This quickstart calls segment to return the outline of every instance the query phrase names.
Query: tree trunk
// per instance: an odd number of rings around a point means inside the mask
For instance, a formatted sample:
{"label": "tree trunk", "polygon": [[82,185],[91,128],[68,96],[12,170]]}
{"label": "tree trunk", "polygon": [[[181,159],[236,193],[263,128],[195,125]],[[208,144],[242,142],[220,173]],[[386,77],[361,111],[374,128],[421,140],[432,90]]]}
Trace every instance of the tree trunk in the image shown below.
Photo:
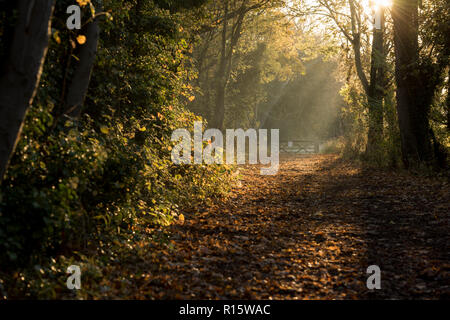
{"label": "tree trunk", "polygon": [[[0,28],[3,28],[2,33],[0,37],[0,61],[6,61],[9,57],[10,52],[8,50],[11,46],[13,40],[14,34],[15,15],[13,11],[17,9],[18,4],[16,1],[12,1],[0,0]],[[4,70],[0,70],[0,74],[2,74]]]}
{"label": "tree trunk", "polygon": [[447,87],[447,92],[446,103],[447,121],[447,130],[450,131],[450,67],[448,72]]}
{"label": "tree trunk", "polygon": [[381,20],[381,30],[374,30],[372,46],[371,62],[370,79],[368,80],[362,64],[361,51],[361,23],[358,17],[354,0],[349,1],[351,20],[351,33],[353,37],[346,36],[352,42],[355,58],[355,65],[358,77],[360,80],[365,93],[367,97],[367,101],[369,114],[369,121],[368,140],[366,152],[370,152],[378,148],[383,138],[383,101],[385,96],[384,87],[384,66],[386,62],[386,54],[384,48],[384,9],[380,8],[382,17]]}
{"label": "tree trunk", "polygon": [[419,59],[418,32],[418,0],[395,0],[392,11],[392,15],[394,22],[394,40],[396,56],[397,109],[398,111],[399,125],[401,136],[403,161],[406,167],[411,167],[418,166],[422,163],[429,164],[433,157],[430,135],[429,114],[430,107],[429,100],[429,92],[426,82],[430,79],[422,79],[422,72]]}
{"label": "tree trunk", "polygon": [[382,17],[381,30],[374,29],[374,33],[372,47],[371,66],[370,83],[367,94],[368,98],[369,116],[368,147],[367,147],[368,151],[373,150],[380,146],[383,138],[383,101],[385,96],[384,87],[385,74],[384,70],[385,66],[385,59],[386,59],[384,47],[384,9],[380,8]]}
{"label": "tree trunk", "polygon": [[19,14],[14,33],[14,37],[11,45],[9,57],[5,62],[4,74],[0,78],[0,180],[4,176],[10,159],[19,138],[26,114],[33,101],[40,78],[47,50],[50,33],[51,18],[54,6],[54,0],[18,0]]}
{"label": "tree trunk", "polygon": [[[226,89],[230,76],[232,67],[233,53],[234,50],[237,45],[240,38],[243,24],[246,15],[250,10],[260,7],[256,5],[247,9],[246,5],[248,1],[246,0],[242,4],[237,18],[231,29],[230,43],[227,49],[227,34],[228,22],[227,18],[224,18],[222,37],[222,43],[221,58],[217,76],[216,103],[215,128],[223,129],[225,117],[225,105]],[[225,17],[228,17],[228,1],[225,2]]]}
{"label": "tree trunk", "polygon": [[[354,0],[349,1],[351,17],[351,27],[353,39],[352,37],[347,38],[351,41],[353,47],[355,58],[355,65],[358,77],[359,78],[366,93],[367,94],[368,89],[370,85],[365,73],[362,65],[361,54],[361,31],[359,27],[358,29],[359,24],[357,21],[357,17],[355,5]],[[335,23],[338,23],[337,19]]]}
{"label": "tree trunk", "polygon": [[[86,43],[81,46],[79,54],[79,62],[76,68],[70,85],[67,92],[66,105],[66,109],[65,114],[72,118],[77,119],[80,117],[83,105],[89,86],[90,80],[96,57],[100,33],[99,20],[99,16],[87,25],[85,29]],[[97,1],[96,9],[99,11],[102,10],[101,1]]]}
{"label": "tree trunk", "polygon": [[221,54],[219,66],[216,76],[216,92],[215,105],[214,124],[214,128],[222,129],[224,121],[225,111],[225,101],[226,79],[226,62],[227,56],[226,52],[227,46],[226,47],[227,37],[228,21],[227,17],[228,15],[229,5],[228,1],[224,1],[224,15],[222,31],[222,41]]}

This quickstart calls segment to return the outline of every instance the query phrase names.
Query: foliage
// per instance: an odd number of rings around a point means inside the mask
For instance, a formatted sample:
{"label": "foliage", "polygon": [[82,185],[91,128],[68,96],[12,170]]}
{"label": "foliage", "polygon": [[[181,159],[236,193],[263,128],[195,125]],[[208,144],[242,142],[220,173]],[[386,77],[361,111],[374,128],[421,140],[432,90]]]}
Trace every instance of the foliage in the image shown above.
{"label": "foliage", "polygon": [[[373,220],[367,227],[371,229],[383,225],[365,213],[382,210],[373,204],[374,193],[365,187],[379,188],[380,183],[367,182],[368,174],[353,165],[336,161],[336,156],[303,157],[299,162],[288,160],[284,164],[291,173],[267,179],[244,174],[250,186],[239,185],[225,208],[218,201],[226,199],[238,175],[230,165],[174,165],[171,160],[171,133],[178,128],[192,129],[195,120],[232,128],[281,128],[281,140],[301,139],[322,140],[322,153],[341,153],[347,159],[358,160],[375,167],[401,167],[402,154],[395,79],[395,60],[393,23],[388,13],[382,40],[376,49],[371,21],[374,13],[369,0],[327,0],[311,1],[223,0],[57,0],[52,21],[51,40],[36,96],[23,124],[21,136],[0,189],[0,295],[9,298],[116,298],[120,294],[141,298],[176,297],[187,292],[179,282],[187,274],[174,274],[180,267],[198,263],[193,247],[209,263],[223,266],[224,254],[235,258],[249,253],[243,243],[250,246],[257,243],[262,257],[267,255],[268,244],[279,246],[285,242],[273,239],[273,228],[263,229],[274,216],[264,205],[280,203],[274,226],[286,229],[290,239],[301,233],[293,217],[284,217],[285,203],[299,203],[287,211],[317,210],[317,199],[326,197],[345,220],[347,213],[359,212]],[[416,115],[430,124],[434,148],[442,155],[441,162],[448,162],[450,143],[449,86],[450,82],[448,0],[424,0],[419,11],[420,47],[414,69],[416,81],[412,87],[424,89],[421,104],[425,113]],[[94,20],[99,22],[101,31],[95,61],[80,116],[74,116],[67,110],[66,99],[87,41],[86,26]],[[236,279],[221,276],[224,271],[210,273],[223,288],[208,287],[207,295],[213,292],[234,298],[254,294],[257,298],[266,287],[260,273],[240,273]],[[385,186],[382,203],[398,210],[396,196],[386,188],[395,185],[401,198],[422,192],[407,178],[378,171],[374,178]],[[15,2],[0,1],[0,58],[7,56],[18,11]],[[447,183],[420,180],[435,193],[437,206],[429,209],[444,231]],[[75,293],[68,292],[63,281],[66,268],[71,264],[82,265],[85,288]],[[66,30],[67,6],[78,3],[82,8],[84,25],[81,30]],[[231,284],[257,278],[259,288],[225,291]],[[374,123],[374,105],[382,116],[378,139],[370,139]],[[305,243],[313,252],[325,240],[323,232],[314,232],[314,237]],[[325,217],[319,210],[304,219],[312,225]],[[344,261],[333,243],[327,254],[340,263]],[[271,287],[282,297],[297,290]],[[335,191],[343,186],[346,193],[343,199],[334,198]],[[198,269],[190,268],[187,276],[197,281]],[[250,225],[247,221],[251,210],[260,213]],[[240,232],[261,233],[262,237],[235,235]],[[268,272],[273,269],[269,263],[255,259]],[[362,196],[357,202],[344,198]],[[177,238],[169,240],[168,232],[173,232]],[[397,218],[387,224],[400,224]],[[237,212],[230,221],[230,210]],[[167,274],[175,279],[172,286]],[[189,227],[198,222],[199,229]],[[435,239],[439,247],[445,242]],[[208,257],[212,251],[220,255]],[[376,148],[369,147],[375,140]]]}
{"label": "foliage", "polygon": [[[0,257],[3,265],[26,265],[40,260],[49,255],[68,253],[95,245],[95,239],[142,228],[170,224],[185,210],[226,194],[229,185],[231,168],[224,166],[175,166],[170,159],[172,144],[169,137],[174,129],[193,126],[193,122],[201,119],[183,108],[183,104],[192,94],[188,84],[196,75],[188,65],[190,42],[188,26],[183,25],[183,12],[171,13],[148,1],[139,9],[136,2],[104,1],[104,12],[112,12],[112,20],[104,20],[96,64],[81,119],[74,119],[63,115],[61,103],[65,88],[59,85],[69,80],[77,58],[76,38],[81,34],[64,29],[64,20],[54,19],[53,36],[38,95],[25,123],[23,134],[11,163],[6,180],[2,184],[0,204]],[[66,17],[62,12],[70,1],[58,3],[54,17]]]}

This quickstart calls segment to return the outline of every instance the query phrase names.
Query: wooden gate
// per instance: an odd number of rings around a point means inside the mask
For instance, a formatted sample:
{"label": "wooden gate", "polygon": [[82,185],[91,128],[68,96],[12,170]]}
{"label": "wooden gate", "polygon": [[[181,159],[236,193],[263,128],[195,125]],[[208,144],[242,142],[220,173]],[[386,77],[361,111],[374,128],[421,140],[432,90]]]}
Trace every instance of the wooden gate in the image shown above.
{"label": "wooden gate", "polygon": [[289,141],[282,141],[280,144],[280,151],[287,153],[308,154],[318,154],[320,151],[320,141],[304,140],[293,140]]}

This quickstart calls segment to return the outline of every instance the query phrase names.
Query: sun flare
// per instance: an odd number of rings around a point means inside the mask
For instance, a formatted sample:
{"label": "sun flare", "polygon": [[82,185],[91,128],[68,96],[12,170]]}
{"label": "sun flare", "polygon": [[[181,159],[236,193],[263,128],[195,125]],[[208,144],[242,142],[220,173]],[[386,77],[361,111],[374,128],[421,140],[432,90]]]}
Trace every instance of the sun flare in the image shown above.
{"label": "sun flare", "polygon": [[371,3],[373,7],[377,8],[382,7],[387,8],[385,7],[390,7],[392,4],[392,0],[371,0]]}

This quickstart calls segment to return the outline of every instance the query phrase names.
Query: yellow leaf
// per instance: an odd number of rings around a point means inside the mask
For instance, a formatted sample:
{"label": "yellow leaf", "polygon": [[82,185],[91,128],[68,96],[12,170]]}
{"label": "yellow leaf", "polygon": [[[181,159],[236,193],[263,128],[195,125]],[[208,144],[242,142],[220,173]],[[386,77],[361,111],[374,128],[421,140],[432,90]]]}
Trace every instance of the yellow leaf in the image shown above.
{"label": "yellow leaf", "polygon": [[179,222],[182,224],[184,224],[185,218],[183,214],[180,214],[178,218]]}
{"label": "yellow leaf", "polygon": [[76,0],[78,4],[82,7],[86,6],[89,2],[90,4],[90,0]]}
{"label": "yellow leaf", "polygon": [[77,42],[82,45],[86,42],[86,37],[83,35],[79,35],[77,38]]}
{"label": "yellow leaf", "polygon": [[191,96],[189,99],[190,102],[193,102],[194,101],[196,97],[195,96]]}
{"label": "yellow leaf", "polygon": [[96,13],[94,5],[91,3],[90,4],[90,9],[92,17],[95,18],[95,13]]}
{"label": "yellow leaf", "polygon": [[100,131],[104,134],[108,134],[109,133],[109,129],[105,126],[101,126],[100,129]]}
{"label": "yellow leaf", "polygon": [[55,41],[59,44],[61,43],[61,39],[59,35],[59,31],[55,31],[57,32],[54,32],[53,37]]}

